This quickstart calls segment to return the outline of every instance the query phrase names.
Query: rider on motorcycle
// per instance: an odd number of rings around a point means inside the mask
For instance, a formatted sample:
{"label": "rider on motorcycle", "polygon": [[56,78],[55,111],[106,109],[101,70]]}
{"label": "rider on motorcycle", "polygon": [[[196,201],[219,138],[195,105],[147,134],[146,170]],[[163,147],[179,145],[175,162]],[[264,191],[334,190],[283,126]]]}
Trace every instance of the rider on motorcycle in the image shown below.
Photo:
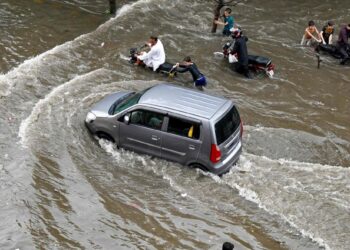
{"label": "rider on motorcycle", "polygon": [[157,37],[153,36],[151,36],[147,44],[150,48],[150,52],[142,52],[137,56],[137,60],[136,64],[140,64],[142,62],[148,67],[154,68],[153,69],[153,71],[157,71],[157,70],[161,64],[165,63],[165,53],[164,48],[162,43]]}
{"label": "rider on motorcycle", "polygon": [[239,29],[234,29],[232,33],[232,38],[236,41],[234,41],[229,49],[229,53],[232,54],[237,54],[237,57],[238,61],[235,65],[235,69],[238,73],[242,74],[248,78],[252,78],[251,77],[248,67],[248,52],[246,43],[248,40],[248,38],[242,35],[242,31]]}

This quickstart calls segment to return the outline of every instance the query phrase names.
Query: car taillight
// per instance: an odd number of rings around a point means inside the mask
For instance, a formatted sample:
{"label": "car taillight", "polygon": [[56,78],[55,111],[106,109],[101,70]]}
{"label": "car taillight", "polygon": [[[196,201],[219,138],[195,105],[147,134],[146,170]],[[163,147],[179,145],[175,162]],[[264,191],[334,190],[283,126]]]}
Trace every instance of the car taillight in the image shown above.
{"label": "car taillight", "polygon": [[243,122],[241,119],[240,124],[240,136],[241,140],[243,136],[243,130],[244,132],[243,127]]}
{"label": "car taillight", "polygon": [[275,65],[274,64],[270,64],[268,67],[268,70],[274,70],[275,69]]}
{"label": "car taillight", "polygon": [[216,163],[220,161],[221,159],[221,152],[219,148],[216,144],[212,144],[211,146],[211,150],[210,159],[212,163]]}

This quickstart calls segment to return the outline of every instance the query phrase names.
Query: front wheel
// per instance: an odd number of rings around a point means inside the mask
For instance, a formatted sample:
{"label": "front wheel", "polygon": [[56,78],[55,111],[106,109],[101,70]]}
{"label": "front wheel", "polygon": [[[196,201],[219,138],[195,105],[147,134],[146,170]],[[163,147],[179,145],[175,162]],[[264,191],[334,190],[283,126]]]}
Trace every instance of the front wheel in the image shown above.
{"label": "front wheel", "polygon": [[103,139],[111,142],[115,142],[113,138],[113,137],[108,134],[103,132],[99,132],[98,134],[97,132],[97,137],[101,139]]}
{"label": "front wheel", "polygon": [[267,70],[266,73],[269,78],[273,78],[274,74],[274,71],[272,70]]}

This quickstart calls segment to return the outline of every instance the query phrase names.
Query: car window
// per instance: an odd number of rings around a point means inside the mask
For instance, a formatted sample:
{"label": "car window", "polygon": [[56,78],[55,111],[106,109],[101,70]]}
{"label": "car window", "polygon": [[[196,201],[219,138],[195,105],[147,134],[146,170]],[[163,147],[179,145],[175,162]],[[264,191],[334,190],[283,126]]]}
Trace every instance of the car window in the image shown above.
{"label": "car window", "polygon": [[181,119],[173,117],[169,117],[169,122],[167,132],[170,133],[194,139],[199,139],[200,135],[200,128],[199,124]]}
{"label": "car window", "polygon": [[215,130],[217,142],[218,146],[219,145],[225,141],[239,128],[240,124],[240,117],[238,112],[236,108],[233,106],[231,110],[215,124]]}
{"label": "car window", "polygon": [[115,103],[112,108],[113,110],[112,114],[114,115],[134,105],[138,103],[143,94],[149,90],[151,88],[148,88],[140,92],[129,95],[119,103]]}
{"label": "car window", "polygon": [[164,115],[155,112],[144,110],[136,110],[132,112],[130,118],[130,124],[133,124],[143,126],[154,129],[160,130],[162,126],[164,117]]}

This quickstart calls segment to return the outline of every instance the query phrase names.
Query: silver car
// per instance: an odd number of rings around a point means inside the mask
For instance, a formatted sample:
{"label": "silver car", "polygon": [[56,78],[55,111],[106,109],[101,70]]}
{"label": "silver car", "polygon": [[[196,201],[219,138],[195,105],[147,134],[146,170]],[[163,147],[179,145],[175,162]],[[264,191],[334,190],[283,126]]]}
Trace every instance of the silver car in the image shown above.
{"label": "silver car", "polygon": [[141,153],[159,157],[220,175],[226,173],[237,161],[242,149],[242,140],[243,126],[238,112],[234,104],[231,100],[197,91],[169,84],[159,84],[140,92],[122,91],[107,96],[91,108],[86,117],[85,123],[91,133],[105,139],[115,142],[118,146]]}

